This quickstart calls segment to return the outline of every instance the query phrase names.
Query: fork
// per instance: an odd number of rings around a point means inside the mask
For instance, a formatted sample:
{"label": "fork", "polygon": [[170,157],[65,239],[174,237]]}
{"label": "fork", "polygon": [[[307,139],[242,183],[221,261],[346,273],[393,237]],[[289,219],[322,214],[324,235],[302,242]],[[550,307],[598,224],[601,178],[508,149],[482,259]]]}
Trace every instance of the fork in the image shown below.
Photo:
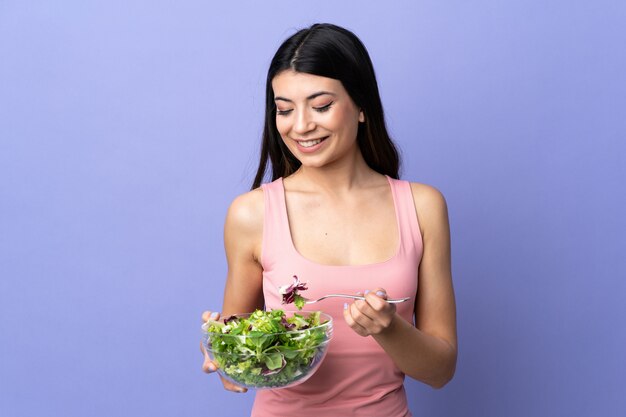
{"label": "fork", "polygon": [[[306,299],[305,304],[310,304],[318,302],[327,298],[331,298],[338,297],[354,299],[359,300],[365,300],[364,296],[351,295],[345,294],[329,294],[313,300]],[[410,297],[406,297],[404,298],[395,299],[391,299],[385,300],[389,303],[394,304],[405,302],[412,298]]]}

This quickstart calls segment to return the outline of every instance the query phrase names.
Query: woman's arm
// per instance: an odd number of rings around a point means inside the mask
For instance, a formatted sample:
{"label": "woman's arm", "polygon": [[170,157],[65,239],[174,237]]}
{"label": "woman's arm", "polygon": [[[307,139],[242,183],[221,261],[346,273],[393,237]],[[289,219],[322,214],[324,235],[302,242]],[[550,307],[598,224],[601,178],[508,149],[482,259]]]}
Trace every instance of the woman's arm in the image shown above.
{"label": "woman's arm", "polygon": [[263,227],[263,216],[264,206],[262,189],[257,189],[237,197],[232,203],[227,214],[224,230],[224,243],[228,267],[222,312],[222,316],[226,317],[231,314],[251,312],[264,306],[262,287],[262,269],[260,261]]}
{"label": "woman's arm", "polygon": [[[251,312],[264,306],[262,287],[262,269],[260,263],[260,259],[263,225],[263,193],[261,189],[257,189],[236,198],[229,208],[224,226],[224,242],[228,266],[228,271],[221,317],[227,317],[233,314]],[[200,347],[204,356],[203,369],[206,373],[211,373],[217,370],[217,364],[212,361],[201,342]],[[246,388],[238,386],[221,377],[225,389],[236,392],[247,392]],[[219,319],[221,313],[205,311],[202,316],[203,321]]]}
{"label": "woman's arm", "polygon": [[366,301],[356,301],[345,312],[346,321],[358,333],[364,336],[371,335],[391,357],[398,368],[408,376],[437,388],[443,387],[453,377],[456,365],[457,349],[455,302],[451,276],[450,237],[446,202],[442,195],[434,188],[420,184],[411,184],[424,244],[424,250],[419,269],[419,283],[415,310],[416,318],[415,327],[396,314],[394,306],[385,302],[386,295],[383,289],[376,289],[366,295]]}

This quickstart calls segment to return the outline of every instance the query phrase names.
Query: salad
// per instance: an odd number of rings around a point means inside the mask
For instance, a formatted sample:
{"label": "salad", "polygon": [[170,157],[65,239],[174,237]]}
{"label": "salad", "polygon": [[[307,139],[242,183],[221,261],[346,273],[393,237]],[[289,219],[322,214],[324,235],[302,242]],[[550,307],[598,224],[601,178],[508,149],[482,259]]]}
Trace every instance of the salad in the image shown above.
{"label": "salad", "polygon": [[222,322],[209,321],[207,347],[224,376],[241,385],[260,388],[283,387],[308,376],[325,355],[326,343],[330,337],[330,324],[327,319],[323,322],[319,311],[309,313],[308,317],[295,313],[288,318],[283,310],[275,310],[267,311],[257,310],[247,317],[230,316]]}
{"label": "salad", "polygon": [[306,301],[306,299],[299,294],[298,291],[304,290],[308,289],[305,283],[300,282],[297,276],[295,274],[293,277],[294,281],[292,284],[279,287],[278,291],[282,295],[282,299],[281,304],[287,304],[294,303],[299,310],[302,309]]}

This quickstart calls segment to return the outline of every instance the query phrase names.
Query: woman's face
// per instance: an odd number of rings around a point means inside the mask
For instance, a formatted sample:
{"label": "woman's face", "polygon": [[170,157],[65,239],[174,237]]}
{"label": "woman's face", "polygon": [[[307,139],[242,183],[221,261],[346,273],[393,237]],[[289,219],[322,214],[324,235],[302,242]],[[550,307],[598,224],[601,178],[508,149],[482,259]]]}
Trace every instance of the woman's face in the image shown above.
{"label": "woman's face", "polygon": [[356,141],[358,127],[358,123],[364,121],[364,115],[352,100],[339,80],[287,70],[278,74],[272,81],[276,107],[276,121],[277,129],[286,145],[297,159],[305,166],[320,167],[336,161],[341,158],[359,151]]}

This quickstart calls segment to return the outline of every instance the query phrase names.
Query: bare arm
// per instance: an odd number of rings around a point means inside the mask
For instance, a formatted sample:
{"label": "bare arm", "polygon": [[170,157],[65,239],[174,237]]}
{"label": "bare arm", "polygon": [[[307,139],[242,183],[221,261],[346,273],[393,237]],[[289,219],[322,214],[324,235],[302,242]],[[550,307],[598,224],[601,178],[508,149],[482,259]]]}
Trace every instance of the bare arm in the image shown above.
{"label": "bare arm", "polygon": [[263,228],[263,190],[257,189],[236,198],[229,208],[224,229],[224,242],[228,268],[222,315],[251,312],[264,306],[262,287],[262,268],[260,264],[260,258]]}
{"label": "bare arm", "polygon": [[424,245],[424,250],[419,269],[419,282],[415,313],[416,317],[415,327],[396,314],[394,306],[383,301],[386,295],[380,296],[376,295],[377,289],[366,295],[367,301],[357,301],[350,306],[345,315],[349,325],[358,333],[364,336],[371,335],[391,357],[398,368],[408,376],[437,388],[444,386],[454,376],[457,353],[456,320],[456,310],[451,276],[450,237],[446,202],[442,195],[434,188],[419,184],[412,184],[412,189],[420,224]]}
{"label": "bare arm", "polygon": [[[263,226],[263,190],[257,189],[236,198],[229,208],[224,227],[224,241],[228,270],[221,316],[226,317],[233,314],[251,312],[258,308],[263,308],[264,304],[262,289],[262,268],[260,264],[260,260]],[[211,361],[202,343],[201,350],[204,355],[203,370],[208,373],[213,372],[217,369],[215,363]],[[245,388],[237,386],[222,378],[222,382],[227,390],[238,392],[247,392]],[[220,313],[205,311],[202,316],[205,323],[210,318],[215,320],[220,317]]]}

